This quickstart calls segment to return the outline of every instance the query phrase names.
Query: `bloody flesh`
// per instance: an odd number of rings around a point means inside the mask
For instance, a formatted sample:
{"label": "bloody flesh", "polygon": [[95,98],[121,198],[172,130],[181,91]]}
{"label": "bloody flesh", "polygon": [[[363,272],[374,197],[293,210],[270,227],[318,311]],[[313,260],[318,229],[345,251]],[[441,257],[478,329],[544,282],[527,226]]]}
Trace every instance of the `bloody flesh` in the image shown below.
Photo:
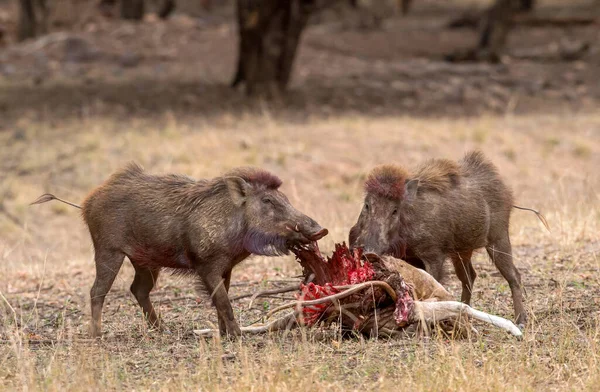
{"label": "bloody flesh", "polygon": [[[398,298],[395,304],[384,291],[377,288],[369,289],[342,300],[345,303],[353,302],[359,305],[355,311],[358,319],[353,322],[352,329],[361,329],[361,320],[368,320],[375,310],[394,305],[394,319],[398,327],[407,326],[413,303],[409,288],[399,274],[386,269],[378,257],[373,257],[374,263],[370,262],[359,247],[350,251],[345,243],[335,245],[335,249],[331,257],[324,258],[315,242],[309,246],[295,250],[296,257],[304,269],[304,274],[307,279],[312,278],[309,283],[301,285],[301,292],[297,295],[297,299],[304,300],[313,300],[329,296],[341,292],[336,286],[352,285],[375,280],[387,281],[396,292]],[[329,309],[334,307],[331,302],[303,307],[300,315],[304,324],[311,326],[321,319],[326,317]]]}

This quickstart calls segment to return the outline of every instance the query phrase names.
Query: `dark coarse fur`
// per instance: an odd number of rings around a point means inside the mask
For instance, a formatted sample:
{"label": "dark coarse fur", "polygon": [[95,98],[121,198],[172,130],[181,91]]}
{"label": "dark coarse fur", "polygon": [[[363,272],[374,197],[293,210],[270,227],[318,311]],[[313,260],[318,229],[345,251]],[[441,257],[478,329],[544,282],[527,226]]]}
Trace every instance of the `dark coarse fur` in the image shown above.
{"label": "dark coarse fur", "polygon": [[[523,305],[520,274],[513,263],[508,229],[513,200],[512,192],[504,183],[493,164],[487,160],[480,151],[468,152],[459,163],[443,159],[430,160],[419,167],[412,175],[397,166],[388,165],[374,169],[365,184],[366,195],[364,206],[357,223],[350,231],[349,242],[352,247],[362,246],[366,251],[403,257],[416,265],[421,265],[438,280],[442,279],[444,259],[450,258],[462,283],[462,301],[470,303],[472,287],[476,274],[471,264],[471,255],[474,250],[484,248],[510,286],[518,324],[526,323],[526,314]],[[390,173],[395,173],[395,182],[390,180]],[[384,190],[394,188],[393,194]]]}
{"label": "dark coarse fur", "polygon": [[[240,329],[234,318],[228,294],[232,268],[251,254],[272,256],[287,253],[290,247],[315,240],[327,234],[314,220],[296,210],[278,189],[282,182],[270,172],[256,168],[239,168],[211,180],[194,180],[184,176],[174,175],[155,176],[146,173],[138,165],[132,164],[114,174],[104,183],[90,194],[81,206],[84,219],[89,228],[95,250],[96,279],[91,291],[92,313],[92,334],[97,337],[101,332],[101,314],[104,300],[126,256],[135,267],[135,277],[131,289],[151,324],[156,325],[160,322],[148,297],[162,268],[169,268],[180,272],[195,274],[210,294],[218,313],[220,330],[224,334],[239,335]],[[43,195],[36,203],[57,199],[52,195]]]}

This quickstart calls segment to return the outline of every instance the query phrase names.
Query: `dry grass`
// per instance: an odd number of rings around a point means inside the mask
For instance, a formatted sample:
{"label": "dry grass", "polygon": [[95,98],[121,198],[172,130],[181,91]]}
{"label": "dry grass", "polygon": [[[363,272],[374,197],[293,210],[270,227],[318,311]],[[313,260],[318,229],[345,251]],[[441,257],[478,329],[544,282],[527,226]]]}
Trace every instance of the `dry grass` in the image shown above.
{"label": "dry grass", "polygon": [[[118,123],[108,118],[85,118],[48,131],[35,121],[23,119],[17,131],[0,134],[4,164],[12,168],[2,177],[2,205],[19,223],[2,219],[0,247],[0,283],[2,318],[0,329],[0,386],[11,389],[56,390],[136,389],[277,390],[327,388],[334,390],[362,389],[483,390],[594,389],[600,381],[598,308],[600,295],[598,179],[600,118],[594,114],[574,114],[569,117],[486,116],[462,120],[443,118],[428,121],[408,117],[308,119],[305,124],[290,124],[266,112],[256,116],[226,117],[193,128],[168,114],[158,120],[134,119]],[[345,238],[360,208],[362,178],[374,164],[393,161],[410,165],[433,156],[459,158],[466,149],[481,148],[495,161],[514,190],[519,204],[542,209],[553,228],[548,234],[532,214],[516,211],[511,229],[517,264],[523,273],[532,318],[522,342],[481,326],[481,335],[468,340],[447,341],[438,336],[428,340],[367,341],[360,338],[341,340],[335,330],[321,335],[308,332],[249,338],[235,343],[196,339],[191,331],[217,321],[207,302],[197,303],[190,282],[165,275],[153,295],[172,334],[147,331],[128,288],[132,278],[132,268],[126,264],[107,299],[104,340],[93,342],[86,339],[89,319],[88,292],[94,277],[90,240],[76,210],[50,205],[27,207],[27,203],[47,190],[77,202],[113,170],[134,159],[153,172],[179,172],[199,177],[215,175],[230,167],[252,163],[273,170],[285,180],[284,189],[293,203],[330,229],[331,235],[323,241],[326,249]],[[254,257],[235,270],[232,295],[268,285],[300,272],[292,257],[272,258]],[[509,287],[482,254],[475,261],[478,272],[473,305],[490,312],[512,317]],[[244,325],[258,318],[273,300],[265,299],[247,311],[245,302],[236,303],[236,313]],[[456,294],[459,285],[452,275],[447,282]],[[573,154],[584,146],[586,154]]]}

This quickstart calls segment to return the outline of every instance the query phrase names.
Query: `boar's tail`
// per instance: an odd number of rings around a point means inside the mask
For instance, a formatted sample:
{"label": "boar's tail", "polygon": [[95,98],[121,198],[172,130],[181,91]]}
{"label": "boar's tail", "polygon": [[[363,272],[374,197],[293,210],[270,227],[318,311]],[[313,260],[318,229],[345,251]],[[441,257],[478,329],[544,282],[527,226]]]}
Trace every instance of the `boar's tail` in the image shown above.
{"label": "boar's tail", "polygon": [[530,211],[536,214],[539,220],[541,221],[548,231],[550,231],[550,228],[548,223],[545,217],[538,211],[530,208],[513,205],[512,207],[515,208],[522,210]]}
{"label": "boar's tail", "polygon": [[30,205],[40,204],[53,200],[57,200],[61,202],[77,208],[81,210],[81,206],[59,198],[51,194],[47,193],[46,193],[37,198],[34,202],[30,203]]}

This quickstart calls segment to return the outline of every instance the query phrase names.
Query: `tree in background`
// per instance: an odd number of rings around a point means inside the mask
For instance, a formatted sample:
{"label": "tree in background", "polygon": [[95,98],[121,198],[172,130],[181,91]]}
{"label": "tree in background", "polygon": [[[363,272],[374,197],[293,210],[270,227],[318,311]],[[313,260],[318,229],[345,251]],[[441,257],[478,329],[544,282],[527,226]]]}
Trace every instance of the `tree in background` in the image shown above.
{"label": "tree in background", "polygon": [[19,18],[17,34],[17,39],[22,40],[34,37],[39,34],[47,32],[48,10],[46,0],[19,0]]}
{"label": "tree in background", "polygon": [[302,32],[307,23],[309,17],[318,7],[316,0],[264,0],[260,1],[246,0],[237,0],[237,15],[239,42],[237,69],[232,85],[234,87],[242,83],[246,84],[246,91],[248,95],[263,95],[269,97],[276,97],[288,86],[293,64]]}
{"label": "tree in background", "polygon": [[487,61],[498,62],[505,47],[507,38],[513,24],[513,18],[516,13],[529,11],[533,9],[535,0],[496,0],[494,4],[484,13],[479,22],[479,37],[477,45],[473,48],[466,51],[460,51],[447,56],[447,59],[451,61]]}

